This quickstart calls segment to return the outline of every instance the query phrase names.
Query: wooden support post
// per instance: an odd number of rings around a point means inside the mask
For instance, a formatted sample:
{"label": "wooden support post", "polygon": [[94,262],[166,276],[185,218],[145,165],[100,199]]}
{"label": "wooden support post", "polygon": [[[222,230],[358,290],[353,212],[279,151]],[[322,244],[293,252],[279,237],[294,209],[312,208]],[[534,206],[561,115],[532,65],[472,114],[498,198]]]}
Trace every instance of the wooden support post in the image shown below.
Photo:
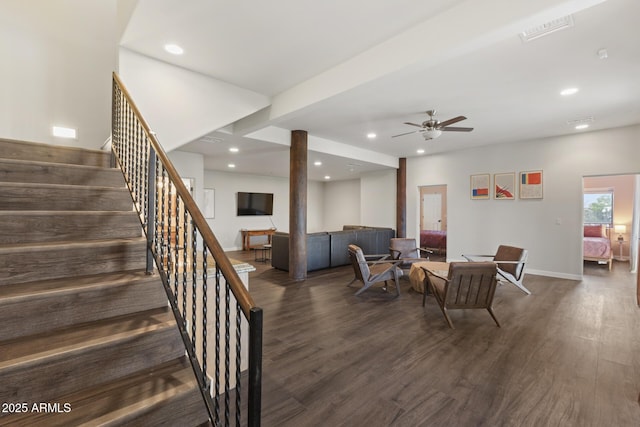
{"label": "wooden support post", "polygon": [[406,237],[406,158],[399,158],[399,167],[397,170],[397,189],[396,212],[396,236],[402,238]]}
{"label": "wooden support post", "polygon": [[289,213],[289,277],[294,280],[301,281],[306,279],[307,267],[306,227],[307,219],[307,131],[295,130],[291,134],[290,161],[290,181],[289,198],[290,202]]}

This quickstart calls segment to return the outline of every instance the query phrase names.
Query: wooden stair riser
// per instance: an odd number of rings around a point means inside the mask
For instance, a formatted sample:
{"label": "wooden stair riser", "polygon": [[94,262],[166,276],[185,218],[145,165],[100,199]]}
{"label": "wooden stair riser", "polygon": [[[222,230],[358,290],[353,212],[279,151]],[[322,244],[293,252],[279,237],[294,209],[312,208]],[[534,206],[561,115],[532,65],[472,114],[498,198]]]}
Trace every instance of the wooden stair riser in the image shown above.
{"label": "wooden stair riser", "polygon": [[0,139],[0,158],[22,160],[74,164],[90,166],[109,167],[111,154],[110,152],[77,148],[58,146],[28,142]]}
{"label": "wooden stair riser", "polygon": [[23,161],[0,159],[0,182],[44,183],[49,184],[83,185],[88,186],[115,187],[124,187],[125,183],[122,173],[119,169],[95,167],[89,167],[77,165]]}
{"label": "wooden stair riser", "polygon": [[120,316],[167,306],[166,294],[157,275],[147,276],[142,273],[137,278],[132,275],[124,275],[122,280],[91,285],[83,284],[56,288],[57,283],[53,283],[49,286],[26,291],[18,288],[29,288],[23,284],[16,286],[19,290],[16,295],[3,295],[0,287],[0,340],[7,340],[31,335],[35,331],[42,333],[78,324]]}
{"label": "wooden stair riser", "polygon": [[134,208],[127,188],[92,187],[60,185],[54,184],[34,184],[0,183],[0,210],[5,210],[72,211],[130,211]]}
{"label": "wooden stair riser", "polygon": [[112,239],[124,239],[142,237],[141,223],[136,212],[132,211],[124,212],[103,211],[99,212],[20,211],[0,211],[0,220],[3,224],[0,244],[6,244],[71,241],[82,241]]}
{"label": "wooden stair riser", "polygon": [[53,244],[38,246],[21,246],[0,248],[0,285],[7,285],[68,277],[90,275],[122,271],[140,270],[146,268],[146,241],[142,239],[134,240],[120,240],[100,242],[91,242],[75,244]]}
{"label": "wooden stair riser", "polygon": [[53,402],[58,397],[81,389],[117,379],[171,360],[184,355],[184,345],[173,323],[158,326],[155,330],[138,333],[121,334],[114,339],[106,339],[100,342],[92,341],[86,344],[70,347],[61,345],[59,352],[27,360],[11,361],[0,363],[0,376],[3,380],[3,385],[0,389],[0,402]]}
{"label": "wooden stair riser", "polygon": [[127,378],[60,397],[60,401],[69,403],[73,410],[67,413],[51,415],[47,414],[24,414],[0,418],[0,426],[5,421],[13,427],[45,427],[79,425],[86,423],[105,426],[114,425],[135,425],[144,426],[165,425],[198,426],[208,421],[207,415],[202,405],[202,399],[191,367],[185,356],[151,370],[143,371]]}

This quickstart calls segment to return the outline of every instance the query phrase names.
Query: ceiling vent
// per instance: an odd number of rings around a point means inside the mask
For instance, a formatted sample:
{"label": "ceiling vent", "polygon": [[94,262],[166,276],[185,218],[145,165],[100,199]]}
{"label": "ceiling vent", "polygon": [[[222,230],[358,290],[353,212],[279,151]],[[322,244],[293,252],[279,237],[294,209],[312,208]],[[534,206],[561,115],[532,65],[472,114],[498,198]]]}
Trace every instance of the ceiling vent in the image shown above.
{"label": "ceiling vent", "polygon": [[520,33],[520,37],[524,43],[543,37],[557,31],[568,28],[573,27],[574,24],[572,15],[568,15],[537,26],[526,30]]}
{"label": "ceiling vent", "polygon": [[219,143],[224,141],[224,139],[222,138],[210,135],[206,135],[199,140],[206,143]]}
{"label": "ceiling vent", "polygon": [[574,126],[582,124],[586,124],[590,123],[594,121],[594,117],[592,116],[588,116],[581,118],[567,121],[568,126],[569,125]]}

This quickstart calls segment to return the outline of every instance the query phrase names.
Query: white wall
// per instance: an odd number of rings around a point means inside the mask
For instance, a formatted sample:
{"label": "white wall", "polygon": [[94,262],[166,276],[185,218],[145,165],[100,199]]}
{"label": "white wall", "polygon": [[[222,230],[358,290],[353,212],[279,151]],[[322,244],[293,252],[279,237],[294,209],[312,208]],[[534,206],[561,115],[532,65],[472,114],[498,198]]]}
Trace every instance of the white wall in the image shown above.
{"label": "white wall", "polygon": [[330,231],[341,230],[344,224],[360,224],[360,180],[356,179],[354,180],[346,180],[324,183],[324,189],[323,227],[324,231]]}
{"label": "white wall", "polygon": [[[116,69],[118,37],[116,0],[93,1],[77,0],[3,0],[0,19],[0,56],[2,63],[0,70],[0,79],[3,83],[0,87],[0,137],[63,145],[91,148],[99,148],[110,135],[111,107],[111,72]],[[78,140],[53,138],[50,127],[55,124],[78,129]]]}
{"label": "white wall", "polygon": [[[448,259],[460,259],[461,253],[491,253],[501,244],[510,244],[527,248],[530,252],[528,271],[532,273],[577,279],[582,277],[582,177],[588,175],[631,173],[640,173],[640,126],[627,127],[517,143],[489,146],[425,157],[412,158],[407,160],[407,235],[417,236],[419,232],[419,206],[416,188],[421,185],[446,184],[448,189]],[[471,200],[469,194],[470,174],[487,173],[519,172],[542,169],[544,173],[544,198],[540,200]]]}
{"label": "white wall", "polygon": [[396,228],[396,194],[397,172],[393,169],[364,175],[361,179],[360,193],[361,203],[359,224],[363,225]]}
{"label": "white wall", "polygon": [[268,97],[212,78],[207,76],[165,63],[122,48],[119,55],[119,74],[137,106],[144,115],[149,125],[157,134],[159,140],[167,152],[173,150],[206,134],[223,127],[260,109],[269,105]]}
{"label": "white wall", "polygon": [[[215,218],[207,220],[223,248],[227,250],[238,250],[242,248],[240,229],[265,229],[274,226],[280,231],[289,232],[289,178],[284,178],[233,173],[205,170],[204,175],[204,187],[215,189]],[[238,191],[247,192],[261,192],[274,193],[274,209],[273,216],[236,216],[236,195]],[[322,231],[323,194],[324,190],[323,183],[309,181],[308,186],[307,201],[308,205],[307,220],[307,232]]]}
{"label": "white wall", "polygon": [[201,209],[204,208],[202,204],[204,196],[204,158],[202,154],[178,151],[174,151],[167,154],[179,174],[183,178],[192,178],[195,180],[194,193],[194,198],[196,202]]}

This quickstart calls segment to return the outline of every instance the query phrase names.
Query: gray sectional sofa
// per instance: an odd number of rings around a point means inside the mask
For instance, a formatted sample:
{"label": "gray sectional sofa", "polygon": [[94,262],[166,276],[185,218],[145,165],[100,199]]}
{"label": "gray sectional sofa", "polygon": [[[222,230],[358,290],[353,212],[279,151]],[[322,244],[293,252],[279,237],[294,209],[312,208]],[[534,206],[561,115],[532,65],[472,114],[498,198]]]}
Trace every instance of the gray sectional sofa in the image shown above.
{"label": "gray sectional sofa", "polygon": [[[395,237],[395,230],[389,228],[348,225],[339,231],[312,233],[307,234],[307,271],[311,271],[350,264],[347,247],[350,243],[360,246],[365,254],[389,254],[389,247],[390,239]],[[287,271],[289,270],[289,233],[277,232],[272,237],[272,267]]]}

